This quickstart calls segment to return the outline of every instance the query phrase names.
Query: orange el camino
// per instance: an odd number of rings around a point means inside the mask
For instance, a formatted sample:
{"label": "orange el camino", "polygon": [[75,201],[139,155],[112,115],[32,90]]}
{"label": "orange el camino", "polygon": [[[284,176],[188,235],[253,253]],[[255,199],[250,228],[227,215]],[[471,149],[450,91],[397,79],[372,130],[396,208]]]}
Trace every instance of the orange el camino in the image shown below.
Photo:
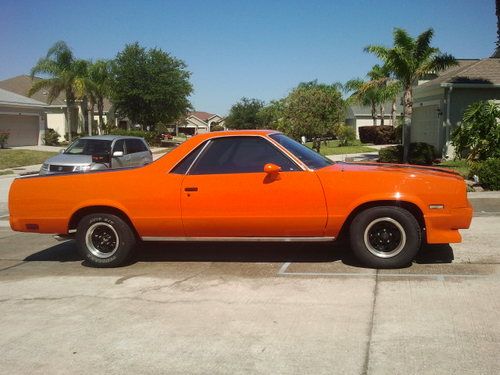
{"label": "orange el camino", "polygon": [[349,236],[352,250],[365,265],[382,268],[401,267],[410,263],[424,241],[431,244],[461,242],[461,237],[458,230],[468,228],[472,217],[472,209],[467,198],[465,181],[457,174],[447,170],[416,166],[367,163],[335,163],[276,131],[249,130],[207,133],[193,137],[152,164],[137,168],[18,178],[12,184],[9,195],[10,224],[13,230],[25,232],[52,233],[74,238],[83,257],[95,267],[109,267],[121,265],[128,259],[138,241],[332,241],[344,234]]}

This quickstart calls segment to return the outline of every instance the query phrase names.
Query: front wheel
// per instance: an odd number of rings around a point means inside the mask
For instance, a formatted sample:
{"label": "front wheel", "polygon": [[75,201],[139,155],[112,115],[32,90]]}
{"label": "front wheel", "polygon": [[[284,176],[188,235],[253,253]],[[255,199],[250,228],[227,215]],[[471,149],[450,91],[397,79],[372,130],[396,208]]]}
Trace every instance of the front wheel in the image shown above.
{"label": "front wheel", "polygon": [[376,268],[393,268],[404,267],[410,264],[420,248],[422,235],[420,226],[416,219],[411,213],[404,209],[397,207],[385,206],[366,209],[359,213],[354,219],[350,228],[350,237],[351,247],[357,257],[360,261],[368,266]]}
{"label": "front wheel", "polygon": [[134,233],[128,224],[118,216],[110,214],[91,214],[82,218],[77,227],[76,239],[78,250],[82,257],[95,267],[114,267],[122,265],[131,255],[136,243],[136,239]]}

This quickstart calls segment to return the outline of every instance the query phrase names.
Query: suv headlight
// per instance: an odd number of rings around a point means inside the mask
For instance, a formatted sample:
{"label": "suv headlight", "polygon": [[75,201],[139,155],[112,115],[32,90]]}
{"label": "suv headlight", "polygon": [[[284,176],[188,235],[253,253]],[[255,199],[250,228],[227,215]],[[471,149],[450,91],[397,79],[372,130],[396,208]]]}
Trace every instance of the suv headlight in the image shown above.
{"label": "suv headlight", "polygon": [[89,165],[82,165],[80,166],[76,166],[74,170],[76,172],[83,172],[87,171],[91,169],[91,166]]}
{"label": "suv headlight", "polygon": [[47,171],[49,168],[49,164],[47,163],[43,163],[41,169],[45,171]]}

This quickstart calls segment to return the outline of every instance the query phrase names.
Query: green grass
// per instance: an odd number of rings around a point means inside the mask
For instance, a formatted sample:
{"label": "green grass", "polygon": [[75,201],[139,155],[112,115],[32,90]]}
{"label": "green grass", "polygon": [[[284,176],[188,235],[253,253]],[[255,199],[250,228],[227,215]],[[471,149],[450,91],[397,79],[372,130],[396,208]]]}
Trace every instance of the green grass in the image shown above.
{"label": "green grass", "polygon": [[[376,152],[377,149],[363,145],[358,140],[354,145],[348,146],[339,146],[337,140],[327,141],[326,145],[322,142],[321,144],[320,153],[324,155],[330,155],[349,154],[371,152]],[[305,145],[312,149],[312,142],[307,142]]]}
{"label": "green grass", "polygon": [[5,169],[33,165],[40,164],[44,162],[48,158],[57,154],[56,152],[40,151],[26,150],[0,149],[0,170]]}
{"label": "green grass", "polygon": [[447,168],[452,169],[459,173],[465,178],[469,177],[470,171],[470,165],[466,160],[460,159],[458,160],[452,160],[444,161],[436,165],[438,167]]}
{"label": "green grass", "polygon": [[12,174],[15,173],[11,170],[5,170],[1,171],[0,169],[0,175],[5,175]]}

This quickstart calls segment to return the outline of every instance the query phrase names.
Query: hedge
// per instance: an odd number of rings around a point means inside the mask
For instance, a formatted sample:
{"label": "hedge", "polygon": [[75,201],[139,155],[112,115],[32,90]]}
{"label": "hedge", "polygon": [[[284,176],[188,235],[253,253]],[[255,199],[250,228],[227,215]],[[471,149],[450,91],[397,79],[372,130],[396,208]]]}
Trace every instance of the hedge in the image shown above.
{"label": "hedge", "polygon": [[474,163],[470,173],[477,175],[479,179],[479,184],[484,188],[490,190],[500,190],[500,158],[490,158],[485,161]]}
{"label": "hedge", "polygon": [[[409,156],[409,164],[432,165],[437,158],[437,154],[435,149],[432,145],[422,142],[410,143]],[[379,162],[396,163],[403,163],[403,145],[398,145],[396,146],[392,146],[379,150]]]}
{"label": "hedge", "polygon": [[382,125],[380,126],[363,126],[358,128],[360,139],[362,143],[383,144],[395,144],[400,142],[400,132],[398,128],[393,126]]}

